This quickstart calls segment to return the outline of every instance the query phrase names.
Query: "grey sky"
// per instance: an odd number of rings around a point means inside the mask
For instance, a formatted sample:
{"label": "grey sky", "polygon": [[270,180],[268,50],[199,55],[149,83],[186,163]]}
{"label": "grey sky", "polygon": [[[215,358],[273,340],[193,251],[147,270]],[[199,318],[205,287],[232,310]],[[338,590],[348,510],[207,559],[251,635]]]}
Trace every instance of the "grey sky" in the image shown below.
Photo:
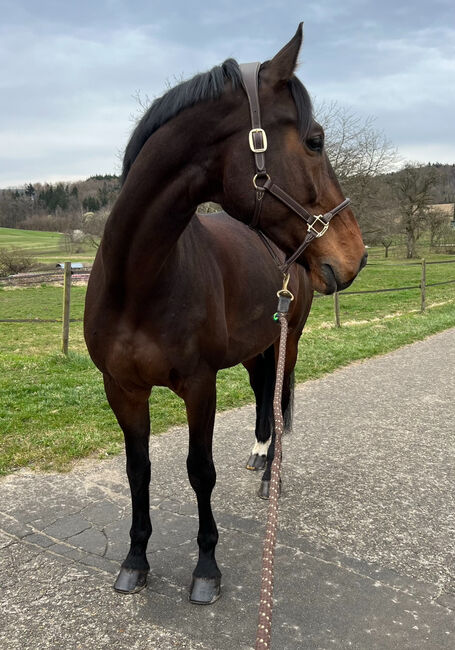
{"label": "grey sky", "polygon": [[267,0],[253,3],[238,0],[210,2],[176,0],[165,2],[134,0],[81,0],[72,4],[54,0],[0,0],[0,187],[35,182],[81,179],[96,173],[119,173],[119,156],[132,128],[132,115],[139,111],[135,93],[152,98],[161,94],[169,82],[203,71],[231,56],[240,61],[269,59],[293,35],[300,19],[306,23],[299,75],[314,99],[338,102],[362,116],[375,115],[377,128],[384,131],[404,159],[455,163],[455,6],[452,0],[381,0],[321,0],[308,2]]}

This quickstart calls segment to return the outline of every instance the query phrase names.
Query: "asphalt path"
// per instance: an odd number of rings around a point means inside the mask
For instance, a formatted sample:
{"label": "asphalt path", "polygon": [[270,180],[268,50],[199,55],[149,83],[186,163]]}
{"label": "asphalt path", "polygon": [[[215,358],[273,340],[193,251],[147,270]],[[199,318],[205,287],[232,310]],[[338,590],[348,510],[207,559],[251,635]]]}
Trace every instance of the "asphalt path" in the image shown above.
{"label": "asphalt path", "polygon": [[[294,432],[284,440],[283,489],[280,505],[272,647],[277,650],[382,649],[454,649],[455,636],[455,328],[389,354],[349,366],[319,380],[307,382],[296,389]],[[255,496],[260,476],[243,469],[253,440],[254,407],[249,406],[217,415],[214,452],[218,478],[212,501],[220,535],[216,558],[223,573],[222,598],[209,608],[188,603],[188,587],[196,558],[197,517],[194,497],[186,476],[187,429],[179,427],[151,440],[152,475],[151,510],[154,531],[149,547],[150,575],[146,589],[132,596],[119,595],[111,588],[127,548],[131,509],[123,456],[108,460],[84,460],[66,475],[20,471],[0,480],[0,647],[10,650],[34,648],[146,650],[190,649],[216,650],[249,649],[255,644],[262,539],[267,505]]]}

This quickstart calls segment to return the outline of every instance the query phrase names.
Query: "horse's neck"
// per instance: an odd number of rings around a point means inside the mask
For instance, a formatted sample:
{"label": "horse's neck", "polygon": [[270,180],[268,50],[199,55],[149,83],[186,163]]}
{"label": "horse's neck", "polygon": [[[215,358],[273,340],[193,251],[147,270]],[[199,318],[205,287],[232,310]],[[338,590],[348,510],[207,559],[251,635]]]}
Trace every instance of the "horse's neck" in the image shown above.
{"label": "horse's neck", "polygon": [[196,159],[204,160],[201,144],[193,142],[191,136],[184,138],[175,136],[171,122],[157,131],[144,146],[135,163],[132,167],[106,225],[101,250],[106,276],[114,283],[122,277],[140,274],[146,276],[148,284],[157,277],[164,264],[175,251],[176,243],[190,221],[206,188],[206,176],[200,166],[194,163],[195,146],[199,146]]}

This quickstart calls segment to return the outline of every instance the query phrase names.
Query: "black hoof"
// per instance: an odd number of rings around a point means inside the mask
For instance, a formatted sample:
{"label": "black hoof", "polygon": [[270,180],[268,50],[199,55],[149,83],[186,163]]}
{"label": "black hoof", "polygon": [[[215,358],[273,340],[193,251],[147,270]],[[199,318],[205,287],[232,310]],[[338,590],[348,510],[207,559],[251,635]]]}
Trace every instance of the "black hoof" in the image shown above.
{"label": "black hoof", "polygon": [[146,585],[148,571],[144,571],[122,567],[121,568],[113,588],[119,593],[130,594],[140,592]]}
{"label": "black hoof", "polygon": [[[270,496],[270,481],[268,480],[261,480],[260,486],[257,493],[260,498],[264,500],[269,500]],[[278,496],[282,495],[281,494],[281,481],[280,479],[279,488],[279,492]]]}
{"label": "black hoof", "polygon": [[253,471],[256,471],[264,469],[266,465],[266,455],[251,454],[246,465],[246,468]]}
{"label": "black hoof", "polygon": [[221,577],[212,578],[193,577],[192,585],[191,586],[189,599],[191,603],[202,605],[208,605],[216,601],[221,595],[221,591],[220,587],[221,581]]}
{"label": "black hoof", "polygon": [[268,500],[270,495],[270,481],[262,480],[261,481],[260,486],[257,494],[260,498],[264,500]]}

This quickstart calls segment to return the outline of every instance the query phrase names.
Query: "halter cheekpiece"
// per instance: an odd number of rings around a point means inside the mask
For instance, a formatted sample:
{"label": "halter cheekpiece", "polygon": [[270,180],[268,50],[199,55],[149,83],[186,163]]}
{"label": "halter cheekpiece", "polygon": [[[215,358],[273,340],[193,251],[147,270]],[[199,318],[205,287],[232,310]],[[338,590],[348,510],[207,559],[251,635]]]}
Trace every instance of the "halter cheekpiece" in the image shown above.
{"label": "halter cheekpiece", "polygon": [[304,240],[297,250],[283,263],[278,264],[281,271],[286,274],[290,266],[303,252],[313,240],[322,236],[327,232],[331,219],[349,205],[350,199],[346,198],[342,203],[323,215],[312,215],[281,188],[274,183],[266,170],[265,161],[265,154],[268,145],[266,133],[262,127],[261,120],[258,87],[260,62],[240,64],[243,86],[246,92],[249,102],[251,121],[251,129],[249,133],[249,146],[254,155],[255,166],[256,170],[253,179],[253,184],[256,196],[253,217],[249,225],[252,229],[256,230],[275,259],[277,259],[269,241],[259,228],[262,205],[264,195],[267,191],[283,203],[302,218],[307,223],[307,233]]}

